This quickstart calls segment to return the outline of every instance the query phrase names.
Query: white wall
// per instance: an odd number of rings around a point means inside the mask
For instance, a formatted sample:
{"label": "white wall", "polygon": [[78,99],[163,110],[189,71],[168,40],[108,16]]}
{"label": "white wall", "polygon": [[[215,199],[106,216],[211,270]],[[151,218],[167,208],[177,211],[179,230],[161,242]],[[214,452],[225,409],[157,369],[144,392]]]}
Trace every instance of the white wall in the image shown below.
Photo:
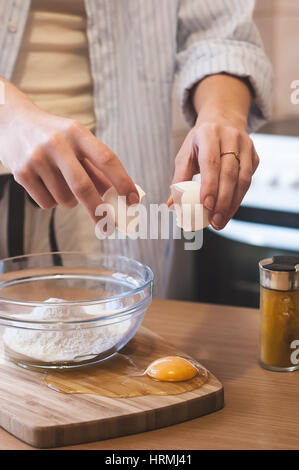
{"label": "white wall", "polygon": [[299,105],[295,105],[291,103],[290,96],[292,91],[290,87],[292,81],[299,80],[299,0],[257,0],[255,19],[264,41],[265,48],[274,66],[275,80],[274,99],[273,118],[278,119],[291,116],[299,117]]}

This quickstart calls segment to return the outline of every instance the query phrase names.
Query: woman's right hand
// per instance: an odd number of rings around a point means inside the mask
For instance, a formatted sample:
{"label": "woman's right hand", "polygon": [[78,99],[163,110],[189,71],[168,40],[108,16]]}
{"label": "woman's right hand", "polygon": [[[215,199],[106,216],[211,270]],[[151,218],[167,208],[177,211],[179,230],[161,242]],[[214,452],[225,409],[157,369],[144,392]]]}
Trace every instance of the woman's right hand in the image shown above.
{"label": "woman's right hand", "polygon": [[119,195],[126,196],[128,205],[140,202],[136,187],[117,157],[105,144],[98,139],[87,129],[76,121],[56,116],[46,112],[37,107],[29,98],[6,80],[2,79],[5,86],[5,104],[0,106],[0,128],[1,148],[0,159],[6,168],[10,170],[17,182],[22,185],[39,206],[44,209],[51,209],[58,204],[68,208],[74,207],[78,202],[82,203],[92,219],[96,222],[95,210],[103,201],[101,197],[107,189],[113,185],[116,189]]}

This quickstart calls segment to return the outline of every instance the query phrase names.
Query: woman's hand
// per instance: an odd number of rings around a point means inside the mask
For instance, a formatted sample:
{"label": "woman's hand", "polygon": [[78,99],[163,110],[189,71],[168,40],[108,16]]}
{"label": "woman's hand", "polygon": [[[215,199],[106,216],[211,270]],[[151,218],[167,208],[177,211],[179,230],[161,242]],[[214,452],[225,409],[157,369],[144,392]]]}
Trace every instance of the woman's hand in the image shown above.
{"label": "woman's hand", "polygon": [[188,134],[176,158],[173,183],[192,179],[194,174],[201,173],[201,201],[207,209],[211,211],[210,222],[216,230],[222,229],[235,214],[250,186],[252,177],[258,166],[259,160],[252,141],[246,131],[252,92],[248,80],[234,77],[223,74],[208,76],[196,86],[193,95],[193,103],[198,115],[196,125]]}
{"label": "woman's hand", "polygon": [[65,207],[73,208],[79,201],[83,205],[93,220],[97,220],[95,213],[96,207],[103,202],[101,196],[112,184],[120,194],[127,197],[128,205],[139,202],[139,196],[134,184],[117,157],[104,143],[99,140],[86,128],[75,121],[55,116],[43,111],[34,105],[30,99],[7,81],[3,80],[5,84],[5,105],[0,106],[0,129],[1,147],[0,160],[12,173],[16,181],[21,184],[41,208],[50,209],[59,204]]}
{"label": "woman's hand", "polygon": [[[201,201],[211,213],[210,222],[216,230],[222,229],[233,216],[239,207],[251,183],[251,179],[259,164],[259,160],[252,141],[246,132],[240,128],[233,126],[230,122],[222,123],[212,123],[208,122],[194,127],[187,136],[176,158],[173,183],[189,180],[196,174],[200,172],[202,181],[201,192]],[[226,152],[239,152],[239,161],[234,154],[221,155]]]}

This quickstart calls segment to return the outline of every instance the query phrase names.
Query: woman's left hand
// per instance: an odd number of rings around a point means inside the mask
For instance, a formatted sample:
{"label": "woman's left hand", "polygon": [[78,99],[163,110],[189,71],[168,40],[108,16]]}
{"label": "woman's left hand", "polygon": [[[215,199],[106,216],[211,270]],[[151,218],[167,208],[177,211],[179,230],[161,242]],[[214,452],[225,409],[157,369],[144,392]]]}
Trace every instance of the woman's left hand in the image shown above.
{"label": "woman's left hand", "polygon": [[211,211],[210,222],[216,230],[222,230],[236,212],[250,186],[252,177],[258,167],[259,159],[251,139],[243,127],[234,125],[229,121],[223,121],[222,119],[218,122],[205,122],[195,126],[188,134],[175,160],[175,171],[172,184],[183,181],[191,180],[195,174],[201,173],[201,201],[206,208]]}

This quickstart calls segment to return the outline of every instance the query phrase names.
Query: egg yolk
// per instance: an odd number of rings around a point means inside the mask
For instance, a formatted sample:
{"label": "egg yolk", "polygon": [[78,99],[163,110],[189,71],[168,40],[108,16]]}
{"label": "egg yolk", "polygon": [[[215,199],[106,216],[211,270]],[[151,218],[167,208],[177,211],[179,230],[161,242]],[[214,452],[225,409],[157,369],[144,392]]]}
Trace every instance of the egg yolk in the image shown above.
{"label": "egg yolk", "polygon": [[168,356],[156,360],[150,364],[146,371],[146,374],[155,379],[159,381],[170,381],[176,382],[189,380],[197,375],[198,371],[194,365],[186,359],[176,356]]}

